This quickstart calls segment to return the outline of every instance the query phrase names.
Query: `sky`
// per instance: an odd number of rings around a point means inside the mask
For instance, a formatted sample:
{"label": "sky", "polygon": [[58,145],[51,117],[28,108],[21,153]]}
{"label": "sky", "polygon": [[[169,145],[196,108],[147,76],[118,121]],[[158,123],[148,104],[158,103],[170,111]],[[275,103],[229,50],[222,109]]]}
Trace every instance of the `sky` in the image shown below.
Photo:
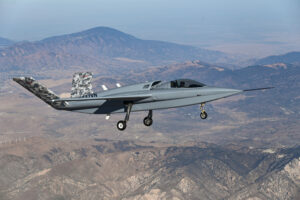
{"label": "sky", "polygon": [[258,56],[263,54],[282,53],[294,50],[300,50],[300,0],[193,0],[96,0],[0,0],[0,36],[18,41],[25,40],[33,41],[56,35],[76,32],[99,26],[108,26],[122,31],[143,39],[151,39],[168,41],[208,48],[236,54],[237,53],[253,56]]}

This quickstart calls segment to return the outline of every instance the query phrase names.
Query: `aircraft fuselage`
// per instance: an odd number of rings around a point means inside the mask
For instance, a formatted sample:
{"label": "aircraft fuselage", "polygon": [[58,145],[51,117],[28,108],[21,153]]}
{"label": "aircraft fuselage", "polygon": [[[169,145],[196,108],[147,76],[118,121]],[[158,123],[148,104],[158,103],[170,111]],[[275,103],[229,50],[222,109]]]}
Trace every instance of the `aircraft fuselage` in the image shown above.
{"label": "aircraft fuselage", "polygon": [[46,103],[56,109],[77,112],[93,114],[107,114],[108,116],[113,113],[120,113],[125,112],[126,114],[125,118],[117,123],[117,127],[120,131],[125,130],[131,112],[138,111],[148,111],[148,115],[144,118],[143,122],[145,126],[151,126],[153,122],[152,118],[153,114],[153,110],[179,107],[200,104],[201,113],[200,114],[201,119],[207,119],[207,114],[204,109],[204,105],[205,103],[223,98],[247,91],[271,89],[269,88],[259,88],[244,90],[240,90],[207,86],[205,84],[189,79],[180,79],[167,82],[156,81],[147,83],[138,84],[122,87],[117,83],[117,88],[109,90],[103,85],[104,92],[94,93],[92,90],[91,83],[91,75],[90,71],[85,73],[74,73],[72,84],[71,98],[61,98],[44,86],[40,84],[31,77],[22,77],[12,79],[31,92]]}
{"label": "aircraft fuselage", "polygon": [[[64,104],[64,106],[59,109],[74,111],[77,112],[99,114],[121,113],[126,111],[126,104],[132,102],[132,111],[144,111],[179,107],[192,105],[199,104],[226,97],[242,92],[242,90],[229,89],[206,86],[199,88],[150,88],[150,83],[143,83],[145,84],[140,84],[118,88],[113,89],[99,93],[95,93],[97,94],[93,96],[80,97],[88,99],[85,101],[71,101]],[[131,95],[149,95],[150,97],[134,101],[126,100],[128,101],[112,100],[93,100],[92,97],[102,97],[118,95],[124,95],[122,94]],[[149,85],[149,88],[145,88],[144,89],[145,85]]]}

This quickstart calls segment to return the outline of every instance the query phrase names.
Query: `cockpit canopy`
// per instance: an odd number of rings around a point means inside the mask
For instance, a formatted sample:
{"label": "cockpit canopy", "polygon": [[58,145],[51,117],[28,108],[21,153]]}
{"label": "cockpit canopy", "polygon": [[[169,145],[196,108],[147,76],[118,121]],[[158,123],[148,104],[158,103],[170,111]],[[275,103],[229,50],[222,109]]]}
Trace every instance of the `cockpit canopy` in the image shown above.
{"label": "cockpit canopy", "polygon": [[177,79],[179,80],[175,80],[170,82],[171,86],[171,88],[189,88],[202,87],[206,85],[204,84],[193,80],[187,79]]}
{"label": "cockpit canopy", "polygon": [[204,84],[193,80],[187,79],[178,79],[169,82],[165,82],[163,83],[159,82],[155,84],[152,85],[152,88],[193,88],[202,87],[206,85]]}

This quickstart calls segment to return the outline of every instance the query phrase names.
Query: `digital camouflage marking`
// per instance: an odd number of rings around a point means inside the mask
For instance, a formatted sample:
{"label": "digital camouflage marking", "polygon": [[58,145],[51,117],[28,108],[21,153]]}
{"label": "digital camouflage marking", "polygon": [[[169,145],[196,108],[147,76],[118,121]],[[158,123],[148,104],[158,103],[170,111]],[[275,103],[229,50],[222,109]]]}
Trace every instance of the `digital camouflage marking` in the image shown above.
{"label": "digital camouflage marking", "polygon": [[25,88],[32,92],[33,94],[41,99],[45,102],[55,108],[57,103],[56,103],[51,100],[58,99],[60,98],[53,92],[33,79],[32,77],[21,77],[19,78],[14,78],[12,79],[21,85]]}
{"label": "digital camouflage marking", "polygon": [[72,82],[71,97],[80,97],[84,95],[88,95],[93,93],[92,88],[91,79],[92,81],[92,72],[76,72],[78,73],[74,73]]}

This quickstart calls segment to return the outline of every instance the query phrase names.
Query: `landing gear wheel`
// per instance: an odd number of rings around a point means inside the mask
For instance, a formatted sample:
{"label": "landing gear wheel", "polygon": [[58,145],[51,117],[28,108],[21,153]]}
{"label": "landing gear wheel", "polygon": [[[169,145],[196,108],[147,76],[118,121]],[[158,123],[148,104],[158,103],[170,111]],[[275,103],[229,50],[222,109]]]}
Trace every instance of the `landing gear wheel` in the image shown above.
{"label": "landing gear wheel", "polygon": [[206,119],[208,115],[207,114],[205,111],[201,112],[200,115],[201,119]]}
{"label": "landing gear wheel", "polygon": [[144,125],[147,126],[151,126],[153,122],[152,118],[146,117],[145,117],[143,121]]}
{"label": "landing gear wheel", "polygon": [[122,121],[122,120],[118,122],[117,125],[118,130],[122,131],[126,129],[126,121]]}

